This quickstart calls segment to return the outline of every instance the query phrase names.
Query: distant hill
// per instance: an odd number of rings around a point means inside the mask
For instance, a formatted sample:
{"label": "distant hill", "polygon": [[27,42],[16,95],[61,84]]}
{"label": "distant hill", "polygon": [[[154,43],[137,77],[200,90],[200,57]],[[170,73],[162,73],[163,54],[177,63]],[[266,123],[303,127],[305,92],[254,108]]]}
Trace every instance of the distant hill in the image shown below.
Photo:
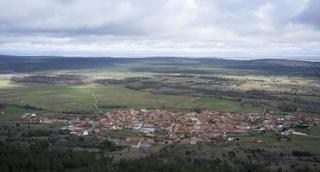
{"label": "distant hill", "polygon": [[[238,70],[247,70],[251,71],[254,70],[269,74],[299,75],[306,76],[320,76],[320,62],[314,62],[293,60],[275,59],[244,60],[233,60],[214,58],[193,58],[171,57],[156,57],[134,58],[123,58],[101,57],[70,57],[48,56],[18,56],[0,55],[0,73],[23,72],[31,72],[49,70],[60,70],[83,69],[106,68],[119,64],[136,64],[148,66],[149,65],[159,65],[159,67],[168,66],[192,67],[197,68],[205,66],[208,67],[215,67]],[[149,68],[144,68],[147,73]]]}

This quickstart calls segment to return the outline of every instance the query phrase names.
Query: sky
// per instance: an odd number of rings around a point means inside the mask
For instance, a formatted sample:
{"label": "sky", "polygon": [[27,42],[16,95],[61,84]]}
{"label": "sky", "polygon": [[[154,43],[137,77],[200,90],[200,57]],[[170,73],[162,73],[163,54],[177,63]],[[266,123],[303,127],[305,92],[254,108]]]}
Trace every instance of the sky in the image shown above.
{"label": "sky", "polygon": [[121,57],[160,56],[211,57],[223,57],[244,59],[249,58],[273,57],[290,58],[294,57],[305,58],[320,58],[320,0],[0,0],[0,54],[35,55],[95,56],[117,56]]}

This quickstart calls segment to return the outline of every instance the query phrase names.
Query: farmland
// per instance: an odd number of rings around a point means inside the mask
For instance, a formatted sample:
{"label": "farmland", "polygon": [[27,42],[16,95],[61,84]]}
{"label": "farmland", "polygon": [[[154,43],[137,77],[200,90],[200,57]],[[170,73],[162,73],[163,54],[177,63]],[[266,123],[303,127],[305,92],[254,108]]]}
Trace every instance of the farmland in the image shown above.
{"label": "farmland", "polygon": [[95,103],[90,93],[91,90],[96,94],[100,105],[119,106],[124,106],[128,108],[134,108],[138,109],[145,108],[189,109],[196,108],[204,108],[219,111],[231,111],[238,112],[242,111],[247,112],[254,112],[260,109],[249,105],[241,105],[240,103],[225,99],[221,99],[205,97],[197,97],[178,95],[160,95],[148,92],[139,91],[117,86],[92,85],[94,84],[77,86],[63,86],[59,85],[55,86],[42,84],[38,85],[28,84],[20,87],[10,88],[0,90],[2,104],[29,105],[48,111],[64,112],[79,111],[85,111],[91,113],[95,113],[94,103]]}
{"label": "farmland", "polygon": [[[222,60],[170,58],[130,59],[94,58],[90,60],[83,58],[45,58],[35,62],[31,60],[21,67],[5,56],[0,68],[3,73],[0,77],[0,103],[6,104],[29,105],[50,111],[60,112],[77,110],[95,113],[94,102],[90,93],[95,92],[99,104],[110,106],[124,106],[130,108],[152,108],[185,109],[199,108],[227,112],[258,112],[267,111],[277,113],[305,113],[316,114],[320,112],[319,105],[320,82],[318,78],[318,64],[298,61],[291,61],[283,66],[283,61],[252,61],[236,63],[236,61]],[[17,57],[19,61],[28,57]],[[280,72],[275,73],[274,68]],[[257,68],[260,64],[261,68]]]}

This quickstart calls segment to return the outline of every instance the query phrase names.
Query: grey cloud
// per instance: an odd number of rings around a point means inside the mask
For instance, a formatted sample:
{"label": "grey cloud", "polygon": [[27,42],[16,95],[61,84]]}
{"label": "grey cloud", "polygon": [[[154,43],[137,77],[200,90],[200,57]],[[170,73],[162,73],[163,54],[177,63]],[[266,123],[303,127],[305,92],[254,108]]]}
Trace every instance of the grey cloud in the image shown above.
{"label": "grey cloud", "polygon": [[32,35],[45,35],[62,37],[67,36],[71,36],[92,35],[138,35],[145,34],[136,26],[132,25],[128,28],[128,24],[116,24],[110,23],[112,24],[107,24],[96,27],[90,28],[83,27],[73,28],[64,29],[62,28],[38,28],[18,27],[20,26],[15,27],[13,26],[0,28],[2,34],[12,34],[23,35],[27,34]]}
{"label": "grey cloud", "polygon": [[[27,2],[16,0],[10,3],[6,2],[0,2],[0,8],[2,8],[0,12],[0,32],[11,33],[17,33],[25,34],[26,32],[33,33],[39,32],[41,34],[48,32],[49,33],[64,33],[76,35],[77,34],[122,34],[126,35],[128,34],[139,33],[137,24],[132,21],[138,21],[142,14],[137,13],[138,9],[132,9],[134,8],[133,4],[128,1],[123,1],[119,3],[115,3],[112,1],[98,1],[100,0],[86,1],[81,0],[69,2],[60,0],[56,1],[47,1],[31,0]],[[22,8],[17,4],[22,3]]]}
{"label": "grey cloud", "polygon": [[174,53],[181,52],[181,54],[233,54],[233,56],[247,52],[251,54],[290,54],[308,52],[316,55],[320,52],[316,49],[320,44],[320,33],[314,27],[319,28],[319,14],[317,10],[319,6],[319,0],[213,0],[130,0],[34,0],[0,0],[0,52],[8,49],[31,52],[33,51],[64,52],[77,50],[108,54],[108,52],[129,52],[136,51],[148,53]]}
{"label": "grey cloud", "polygon": [[298,21],[302,23],[308,24],[315,27],[316,28],[320,30],[320,1],[318,0],[310,0],[306,8],[297,18]]}

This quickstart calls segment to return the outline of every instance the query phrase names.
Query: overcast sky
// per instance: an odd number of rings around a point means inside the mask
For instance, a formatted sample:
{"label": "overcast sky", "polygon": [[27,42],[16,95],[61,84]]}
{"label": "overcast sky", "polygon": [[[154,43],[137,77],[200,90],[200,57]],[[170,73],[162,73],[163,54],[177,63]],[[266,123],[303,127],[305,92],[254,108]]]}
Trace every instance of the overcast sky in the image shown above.
{"label": "overcast sky", "polygon": [[134,56],[197,56],[246,58],[265,57],[320,57],[320,0],[0,0],[0,54],[51,55]]}

